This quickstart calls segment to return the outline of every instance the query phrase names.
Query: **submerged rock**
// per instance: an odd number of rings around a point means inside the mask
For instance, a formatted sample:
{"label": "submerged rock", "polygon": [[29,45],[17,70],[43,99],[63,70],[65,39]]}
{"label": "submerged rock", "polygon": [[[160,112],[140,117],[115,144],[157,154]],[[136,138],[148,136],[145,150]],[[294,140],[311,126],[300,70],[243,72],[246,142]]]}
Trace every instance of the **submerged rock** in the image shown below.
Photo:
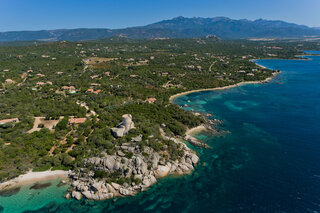
{"label": "submerged rock", "polygon": [[20,191],[21,187],[13,187],[15,188],[3,189],[5,190],[0,190],[0,196],[4,197],[8,197],[16,194]]}
{"label": "submerged rock", "polygon": [[65,197],[68,201],[71,197],[70,193],[67,193],[65,196]]}
{"label": "submerged rock", "polygon": [[47,183],[39,184],[41,183],[37,183],[35,184],[29,188],[30,190],[35,189],[33,190],[43,189],[48,187],[52,185],[51,183]]}

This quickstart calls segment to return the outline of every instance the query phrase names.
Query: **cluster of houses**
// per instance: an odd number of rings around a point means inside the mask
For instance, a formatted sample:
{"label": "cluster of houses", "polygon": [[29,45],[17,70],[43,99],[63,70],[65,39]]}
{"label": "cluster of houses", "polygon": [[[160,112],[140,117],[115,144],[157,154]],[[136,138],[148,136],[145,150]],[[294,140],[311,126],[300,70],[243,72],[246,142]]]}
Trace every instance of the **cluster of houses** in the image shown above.
{"label": "cluster of houses", "polygon": [[[130,59],[126,59],[124,60],[130,63],[123,65],[127,67],[130,66],[138,66],[147,65],[149,62],[149,60],[144,58],[140,58],[136,59],[132,58],[128,58]],[[153,60],[154,58],[154,56],[151,56],[150,59]]]}
{"label": "cluster of houses", "polygon": [[88,93],[99,94],[102,90],[99,89],[95,91],[95,90],[91,88],[87,90]]}
{"label": "cluster of houses", "polygon": [[[19,119],[17,118],[12,118],[8,119],[0,120],[0,126],[11,124],[14,124],[19,122]],[[80,124],[84,123],[87,119],[88,118],[73,118],[75,117],[71,118],[68,121],[69,125],[76,124]]]}
{"label": "cluster of houses", "polygon": [[243,70],[239,70],[238,73],[246,73],[247,76],[255,76],[255,74],[253,72],[256,72],[259,70],[257,69],[253,69],[251,70],[252,72],[246,72],[248,71]]}
{"label": "cluster of houses", "polygon": [[200,71],[202,70],[202,67],[200,65],[196,66],[192,65],[186,65],[185,68],[190,69],[196,69]]}
{"label": "cluster of houses", "polygon": [[36,85],[38,86],[51,85],[52,85],[52,82],[50,81],[46,81],[48,82],[37,82]]}
{"label": "cluster of houses", "polygon": [[63,86],[62,85],[61,90],[65,91],[69,91],[71,93],[75,93],[75,87],[73,86]]}
{"label": "cluster of houses", "polygon": [[[87,119],[88,118],[76,118],[72,117],[74,118],[69,118],[68,124],[69,122],[70,126],[72,124],[80,124],[84,123]],[[0,127],[1,125],[10,124],[14,124],[19,122],[19,119],[17,118],[12,118],[8,119],[0,120]]]}

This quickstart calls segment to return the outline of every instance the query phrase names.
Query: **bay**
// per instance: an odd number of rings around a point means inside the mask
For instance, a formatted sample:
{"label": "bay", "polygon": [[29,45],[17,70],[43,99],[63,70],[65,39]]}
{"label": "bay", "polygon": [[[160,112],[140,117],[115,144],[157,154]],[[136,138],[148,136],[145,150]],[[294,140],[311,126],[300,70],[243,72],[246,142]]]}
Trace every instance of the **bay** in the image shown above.
{"label": "bay", "polygon": [[[281,74],[267,84],[246,85],[225,90],[209,91],[194,93],[176,98],[174,102],[187,110],[199,111],[213,114],[217,118],[224,122],[218,129],[230,131],[230,133],[219,137],[201,133],[197,137],[210,145],[213,149],[201,149],[193,146],[200,156],[200,162],[192,174],[180,177],[169,177],[162,179],[148,190],[134,197],[120,198],[99,202],[82,200],[82,201],[66,200],[63,196],[67,188],[49,187],[41,190],[42,197],[30,199],[29,189],[22,189],[16,194],[9,197],[0,197],[0,204],[5,212],[137,212],[300,212],[320,212],[320,206],[320,56],[308,56],[306,60],[257,60],[256,62],[271,69],[281,69]],[[23,207],[16,206],[13,201],[24,203]]]}

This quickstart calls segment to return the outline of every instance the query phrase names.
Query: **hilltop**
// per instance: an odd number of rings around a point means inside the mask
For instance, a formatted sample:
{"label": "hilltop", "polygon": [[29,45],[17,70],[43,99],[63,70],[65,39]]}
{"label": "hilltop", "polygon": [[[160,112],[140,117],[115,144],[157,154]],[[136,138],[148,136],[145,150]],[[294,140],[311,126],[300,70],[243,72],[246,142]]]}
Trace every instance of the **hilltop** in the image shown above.
{"label": "hilltop", "polygon": [[144,26],[121,29],[91,29],[87,28],[71,29],[44,30],[36,31],[18,31],[4,32],[0,33],[0,42],[17,41],[29,41],[33,40],[50,41],[62,41],[60,40],[75,41],[92,40],[119,36],[137,39],[148,38],[198,38],[205,37],[209,35],[215,35],[223,39],[231,39],[264,38],[293,38],[318,37],[320,36],[320,29],[281,21],[273,21],[261,19],[255,20],[253,21],[245,19],[236,20],[225,17],[205,18],[195,17],[193,18],[177,17],[169,20],[165,20]]}

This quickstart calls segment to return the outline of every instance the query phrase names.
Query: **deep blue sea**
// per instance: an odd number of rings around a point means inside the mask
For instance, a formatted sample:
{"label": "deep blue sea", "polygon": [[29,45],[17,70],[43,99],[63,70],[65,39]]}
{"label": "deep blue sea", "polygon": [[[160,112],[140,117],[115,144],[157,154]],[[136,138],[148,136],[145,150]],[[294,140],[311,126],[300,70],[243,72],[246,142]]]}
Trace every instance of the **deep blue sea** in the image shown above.
{"label": "deep blue sea", "polygon": [[188,110],[199,111],[210,113],[224,122],[218,129],[231,131],[220,137],[202,134],[196,135],[210,145],[213,149],[206,149],[194,148],[200,156],[201,161],[191,175],[180,177],[168,177],[161,180],[147,191],[139,194],[135,197],[123,198],[99,202],[89,201],[67,201],[62,197],[66,189],[54,187],[56,183],[49,189],[39,190],[38,198],[34,190],[30,196],[29,188],[23,188],[18,194],[8,197],[0,197],[0,204],[5,212],[84,212],[88,213],[95,212],[244,212],[285,212],[289,213],[320,212],[320,56],[308,56],[308,60],[258,60],[257,63],[272,69],[279,69],[283,72],[268,84],[250,85],[224,90],[194,93],[175,99],[175,103]]}

